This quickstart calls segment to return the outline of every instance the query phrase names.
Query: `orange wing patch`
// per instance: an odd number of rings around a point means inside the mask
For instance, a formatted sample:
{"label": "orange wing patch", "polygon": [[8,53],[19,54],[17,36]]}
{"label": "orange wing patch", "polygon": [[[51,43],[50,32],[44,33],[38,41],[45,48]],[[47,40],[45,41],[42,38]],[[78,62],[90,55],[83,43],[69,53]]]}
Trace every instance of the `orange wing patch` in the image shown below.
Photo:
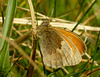
{"label": "orange wing patch", "polygon": [[[53,28],[64,35],[65,35],[63,36],[61,35],[68,42],[69,46],[73,49],[73,51],[75,51],[75,49],[72,44],[70,43],[70,41],[68,41],[68,39],[66,39],[66,37],[69,38],[74,44],[82,55],[86,51],[86,48],[84,42],[79,37],[72,33],[68,31],[66,31],[62,29],[58,29],[58,28]],[[66,36],[64,37],[64,36]]]}

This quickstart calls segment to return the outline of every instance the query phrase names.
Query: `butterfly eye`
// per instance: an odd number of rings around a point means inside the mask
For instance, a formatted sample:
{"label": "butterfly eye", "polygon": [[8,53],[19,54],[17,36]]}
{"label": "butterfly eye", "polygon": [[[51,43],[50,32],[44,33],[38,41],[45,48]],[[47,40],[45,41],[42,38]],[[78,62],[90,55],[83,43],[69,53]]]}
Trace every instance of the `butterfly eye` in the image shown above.
{"label": "butterfly eye", "polygon": [[49,21],[48,20],[44,20],[41,25],[42,26],[49,26]]}
{"label": "butterfly eye", "polygon": [[45,22],[40,25],[44,26],[48,26],[49,24]]}

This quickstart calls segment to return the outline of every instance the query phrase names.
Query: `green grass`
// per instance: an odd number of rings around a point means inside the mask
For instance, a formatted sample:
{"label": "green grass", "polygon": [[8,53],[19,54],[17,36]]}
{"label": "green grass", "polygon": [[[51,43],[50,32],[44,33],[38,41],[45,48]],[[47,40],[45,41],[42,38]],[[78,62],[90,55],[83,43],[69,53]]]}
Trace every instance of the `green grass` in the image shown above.
{"label": "green grass", "polygon": [[5,37],[3,38],[1,38],[0,41],[0,76],[2,76],[10,77],[10,74],[8,74],[7,76],[5,75],[9,72],[8,71],[10,68],[9,53],[9,43],[6,41],[5,40],[4,38],[7,37],[10,38],[11,33],[12,29],[12,24],[14,16],[14,15],[16,8],[16,0],[13,1],[13,0],[10,2],[9,0],[8,5],[6,15],[3,25],[2,34],[3,36],[1,37]]}

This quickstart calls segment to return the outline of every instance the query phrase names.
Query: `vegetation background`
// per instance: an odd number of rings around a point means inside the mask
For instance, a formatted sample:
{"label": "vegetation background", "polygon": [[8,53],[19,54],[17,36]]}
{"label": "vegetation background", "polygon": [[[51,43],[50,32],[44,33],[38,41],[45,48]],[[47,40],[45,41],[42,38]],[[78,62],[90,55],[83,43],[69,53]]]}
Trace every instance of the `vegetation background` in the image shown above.
{"label": "vegetation background", "polygon": [[[57,19],[53,19],[52,24],[53,26],[59,27],[63,27],[64,29],[63,25],[71,25],[64,27],[72,30],[76,24],[76,26],[79,26],[73,31],[76,32],[83,40],[87,37],[86,43],[87,49],[87,54],[90,56],[84,55],[82,61],[82,62],[75,66],[67,66],[64,68],[59,69],[57,70],[50,68],[46,67],[44,68],[38,46],[37,47],[35,58],[35,62],[36,66],[34,66],[34,70],[31,77],[39,77],[43,76],[52,77],[92,77],[100,77],[100,36],[100,10],[100,0],[32,0],[32,1],[34,8],[36,19],[37,21],[41,21],[37,23],[39,24],[44,19],[48,17],[46,16],[55,18]],[[31,20],[31,14],[29,10],[29,7],[28,0],[0,0],[0,77],[26,77],[28,73],[27,73],[29,66],[29,57],[31,53],[32,49],[32,36],[31,29],[32,31]],[[56,24],[54,25],[54,23],[59,23],[58,25]],[[4,21],[4,17],[6,18]],[[7,38],[3,37],[6,36]],[[14,23],[13,21],[14,18]],[[84,28],[85,26],[85,30]],[[23,52],[24,50],[24,54]],[[28,54],[28,58],[27,56]]]}

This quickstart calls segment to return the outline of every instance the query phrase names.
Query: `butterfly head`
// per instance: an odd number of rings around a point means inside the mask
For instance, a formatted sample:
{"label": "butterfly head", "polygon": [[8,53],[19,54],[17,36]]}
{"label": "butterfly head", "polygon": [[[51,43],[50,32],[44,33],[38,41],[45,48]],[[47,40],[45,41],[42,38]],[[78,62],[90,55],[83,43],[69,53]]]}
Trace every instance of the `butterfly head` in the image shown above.
{"label": "butterfly head", "polygon": [[48,20],[44,20],[41,24],[41,25],[37,27],[37,36],[39,36],[39,37],[45,33],[47,30],[48,32],[48,30],[51,25],[50,26],[50,21]]}
{"label": "butterfly head", "polygon": [[51,22],[48,20],[44,20],[41,24],[40,26],[49,27],[51,25],[49,23]]}

